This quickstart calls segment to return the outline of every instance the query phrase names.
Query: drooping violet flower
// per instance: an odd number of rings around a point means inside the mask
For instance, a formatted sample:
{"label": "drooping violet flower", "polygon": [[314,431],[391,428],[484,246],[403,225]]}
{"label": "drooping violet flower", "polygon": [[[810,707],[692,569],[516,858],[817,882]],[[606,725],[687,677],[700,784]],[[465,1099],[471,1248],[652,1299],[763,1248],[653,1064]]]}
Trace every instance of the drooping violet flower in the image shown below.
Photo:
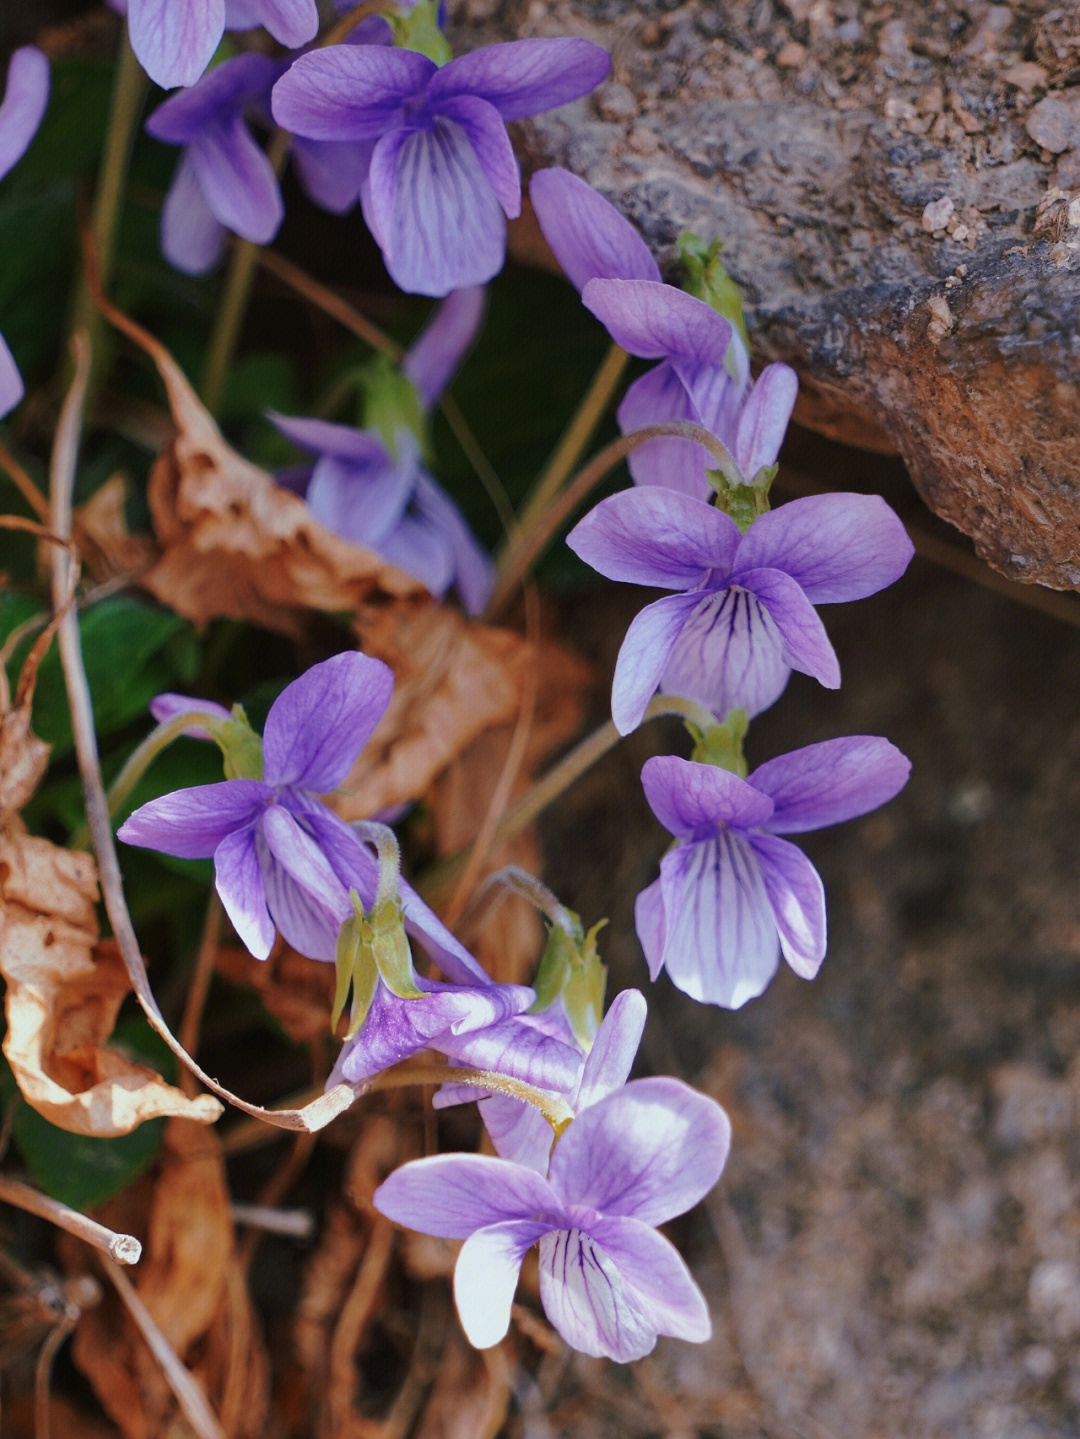
{"label": "drooping violet flower", "polygon": [[[126,842],[185,858],[214,858],[216,890],[239,936],[256,958],[267,958],[277,928],[295,949],[314,960],[334,961],[340,925],[353,913],[348,891],[355,888],[366,906],[372,904],[379,869],[366,844],[317,797],[340,786],[389,703],[393,680],[389,667],[361,653],[347,652],[314,666],[283,690],[269,710],[262,740],[263,771],[257,774],[257,736],[247,776],[176,791],[142,805],[120,828],[117,836]],[[490,982],[480,966],[403,880],[402,901],[407,929],[417,936],[450,979],[461,984]],[[192,711],[205,714],[210,728],[220,717],[217,705],[183,700]],[[162,719],[181,713],[177,696],[162,697],[155,712]]]}
{"label": "drooping violet flower", "polygon": [[481,1349],[500,1342],[508,1330],[513,1296],[525,1252],[539,1241],[541,1300],[548,1319],[569,1345],[587,1354],[628,1362],[650,1353],[660,1333],[699,1343],[711,1335],[705,1300],[676,1250],[655,1228],[695,1205],[719,1178],[730,1144],[730,1124],[719,1105],[674,1079],[635,1080],[580,1112],[554,1146],[546,1178],[531,1168],[505,1159],[471,1155],[446,1155],[414,1161],[397,1170],[374,1192],[374,1206],[390,1219],[424,1233],[465,1240],[455,1266],[455,1301],[467,1338]]}
{"label": "drooping violet flower", "polygon": [[[0,105],[0,180],[16,165],[30,144],[42,120],[48,101],[50,78],[48,61],[41,50],[28,46],[19,48],[13,53],[9,64],[3,101]],[[23,398],[24,388],[21,376],[8,346],[0,335],[0,419]]]}
{"label": "drooping violet flower", "polygon": [[911,763],[883,738],[857,736],[811,745],[764,763],[744,780],[726,770],[669,756],[652,758],[643,766],[642,781],[651,809],[678,841],[661,861],[660,877],[637,896],[636,925],[653,980],[665,968],[676,986],[697,1000],[735,1009],[764,991],[776,970],[780,951],[799,977],[814,978],[826,951],[826,921],[823,882],[801,850],[779,835],[807,832],[865,814],[892,799],[906,783]]}
{"label": "drooping violet flower", "polygon": [[865,598],[892,583],[904,572],[914,550],[899,519],[880,497],[845,493],[799,498],[758,517],[742,535],[732,519],[703,501],[655,487],[626,490],[600,502],[571,532],[566,543],[587,563],[608,578],[679,591],[645,607],[632,622],[618,654],[612,692],[612,715],[621,734],[636,728],[656,688],[694,700],[722,718],[735,707],[752,717],[776,701],[794,667],[833,689],[839,685],[839,664],[814,605]]}
{"label": "drooping violet flower", "polygon": [[[563,270],[618,344],[634,355],[663,361],[629,387],[616,415],[624,435],[661,421],[686,420],[701,424],[725,444],[748,483],[761,468],[774,465],[791,413],[798,385],[793,369],[778,362],[765,367],[757,381],[751,384],[748,352],[738,331],[727,325],[706,303],[663,283],[655,259],[633,226],[585,181],[560,168],[536,171],[530,182],[530,199],[547,242]],[[704,472],[716,467],[714,457],[698,445],[679,439],[659,439],[637,447],[627,459],[634,483],[660,485],[704,500],[712,493]]]}
{"label": "drooping violet flower", "polygon": [[155,83],[166,89],[194,85],[204,73],[226,29],[248,30],[262,25],[282,45],[294,50],[315,38],[320,24],[316,0],[108,0],[112,8],[127,14],[130,43],[141,65]]}
{"label": "drooping violet flower", "polygon": [[279,125],[294,134],[320,140],[376,141],[361,199],[364,214],[394,281],[405,291],[437,296],[488,281],[502,268],[507,219],[520,211],[520,175],[504,122],[551,109],[588,93],[611,69],[607,52],[581,38],[518,40],[484,48],[439,66],[426,56],[409,50],[374,46],[332,46],[301,56],[274,88],[271,108]]}
{"label": "drooping violet flower", "polygon": [[[267,106],[272,86],[286,66],[262,54],[246,53],[219,64],[194,85],[163,102],[147,120],[146,130],[158,140],[186,147],[161,211],[162,248],[170,263],[186,273],[203,274],[221,259],[228,231],[263,245],[277,233],[284,214],[280,186],[272,164],[247,127],[248,115],[269,120]],[[334,213],[342,213],[356,203],[370,154],[370,146],[297,140],[290,152],[302,187],[315,202]]]}
{"label": "drooping violet flower", "polygon": [[[493,568],[456,506],[426,471],[419,440],[403,416],[390,418],[383,435],[323,421],[270,415],[271,420],[288,438],[317,456],[315,465],[291,479],[321,523],[348,541],[371,549],[421,582],[438,597],[454,584],[469,615],[482,612],[492,588]],[[479,287],[451,294],[404,358],[402,371],[415,390],[413,401],[420,422],[437,400],[478,332],[485,307],[485,291]]]}
{"label": "drooping violet flower", "polygon": [[[617,994],[601,1024],[587,1055],[580,1053],[572,1083],[553,1094],[565,1100],[575,1116],[623,1086],[628,1079],[641,1039],[647,1015],[646,1001],[638,990],[630,989]],[[551,1127],[535,1107],[504,1094],[482,1094],[477,1107],[498,1155],[546,1174],[553,1138]],[[557,1008],[547,1013],[520,1019],[517,1025],[543,1027],[547,1033],[560,1034],[567,1045],[575,1043],[570,1029]],[[447,1085],[436,1092],[432,1102],[438,1108],[476,1101],[478,1092],[463,1086]]]}

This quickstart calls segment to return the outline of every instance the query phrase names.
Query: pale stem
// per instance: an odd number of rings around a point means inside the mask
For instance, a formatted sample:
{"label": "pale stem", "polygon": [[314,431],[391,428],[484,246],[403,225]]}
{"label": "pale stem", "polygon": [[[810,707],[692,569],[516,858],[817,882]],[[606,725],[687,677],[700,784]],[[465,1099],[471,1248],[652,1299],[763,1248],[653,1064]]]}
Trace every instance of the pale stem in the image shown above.
{"label": "pale stem", "polygon": [[134,1266],[141,1258],[141,1244],[134,1236],[114,1231],[60,1202],[16,1180],[0,1176],[0,1202],[5,1202],[46,1220],[87,1243],[121,1264]]}
{"label": "pale stem", "polygon": [[[574,468],[606,410],[612,395],[620,381],[630,357],[626,352],[613,343],[593,378],[589,388],[568,427],[538,480],[518,519],[520,530],[523,536],[542,518],[548,506]],[[507,555],[500,556],[500,568]]]}
{"label": "pale stem", "polygon": [[108,806],[110,815],[115,815],[120,809],[148,769],[155,758],[190,727],[206,724],[207,716],[204,712],[190,711],[161,723],[142,741],[130,755],[108,791]]}
{"label": "pale stem", "polygon": [[[218,314],[210,339],[200,387],[201,397],[209,410],[214,413],[219,406],[241,333],[251,296],[262,247],[250,240],[238,239],[233,248],[222,292]],[[267,153],[275,173],[280,176],[291,140],[285,131],[277,131]]]}
{"label": "pale stem", "polygon": [[573,1110],[564,1100],[536,1087],[493,1071],[478,1070],[459,1067],[434,1065],[411,1065],[407,1068],[390,1069],[375,1076],[365,1084],[365,1092],[422,1085],[458,1084],[499,1093],[528,1104],[538,1110],[556,1133],[560,1132],[574,1116]]}
{"label": "pale stem", "polygon": [[701,425],[687,421],[668,421],[648,426],[614,440],[598,453],[552,501],[520,542],[511,542],[486,613],[488,617],[498,615],[518,584],[563,524],[585,500],[598,483],[622,460],[638,446],[656,439],[671,438],[693,441],[709,451],[721,467],[730,465],[730,456],[720,441]]}
{"label": "pale stem", "polygon": [[378,883],[373,909],[400,898],[400,869],[401,865],[400,848],[396,835],[390,827],[374,821],[362,821],[354,824],[353,828],[359,839],[372,843],[377,850],[379,869]]}
{"label": "pale stem", "polygon": [[315,1230],[315,1221],[310,1211],[299,1209],[280,1209],[262,1205],[234,1202],[232,1206],[233,1219],[238,1223],[264,1232],[277,1234],[304,1240],[311,1238]]}
{"label": "pale stem", "polygon": [[555,926],[573,934],[575,927],[574,921],[570,913],[559,901],[552,891],[537,878],[518,866],[512,864],[488,876],[477,899],[481,899],[484,893],[497,886],[502,885],[527,900]]}

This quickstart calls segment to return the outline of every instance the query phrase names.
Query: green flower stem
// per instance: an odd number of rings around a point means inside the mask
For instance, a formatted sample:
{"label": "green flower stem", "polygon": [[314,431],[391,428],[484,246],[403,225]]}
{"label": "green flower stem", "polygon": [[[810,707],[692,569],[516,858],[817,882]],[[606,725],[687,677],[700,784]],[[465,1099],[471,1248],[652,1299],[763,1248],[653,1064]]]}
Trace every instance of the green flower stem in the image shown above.
{"label": "green flower stem", "polygon": [[[124,26],[118,59],[104,151],[91,218],[91,235],[102,291],[107,290],[115,255],[117,231],[131,151],[149,82],[131,49]],[[80,278],[73,305],[71,329],[87,331],[92,355],[99,356],[103,347],[98,343],[101,319],[84,274]]]}
{"label": "green flower stem", "polygon": [[517,586],[563,524],[580,506],[600,481],[635,448],[654,439],[673,438],[693,441],[709,451],[716,459],[719,467],[728,467],[731,463],[730,455],[720,441],[701,425],[688,421],[668,421],[648,426],[614,440],[598,453],[551,501],[525,534],[516,539],[506,552],[486,614],[488,618],[496,616],[506,604]]}
{"label": "green flower stem", "polygon": [[[238,239],[233,248],[221,295],[217,318],[207,349],[207,357],[202,374],[200,388],[201,396],[210,412],[216,412],[220,404],[229,371],[232,365],[249,304],[262,247],[247,239]],[[268,155],[276,175],[282,172],[290,141],[287,133],[278,130],[269,148]]]}
{"label": "green flower stem", "polygon": [[551,890],[533,875],[514,864],[489,875],[483,886],[484,891],[501,884],[527,900],[554,925],[572,934],[581,927],[575,924],[575,917],[558,900]]}
{"label": "green flower stem", "polygon": [[[569,752],[508,809],[494,831],[490,848],[512,838],[534,820],[584,773],[623,738],[609,719]],[[666,716],[677,716],[702,730],[716,725],[716,718],[702,706],[686,698],[670,695],[657,695],[647,706],[642,722]],[[453,882],[468,860],[470,850],[464,850],[430,867],[421,877],[416,888],[429,900]]]}
{"label": "green flower stem", "polygon": [[542,519],[549,505],[573,470],[607,408],[612,396],[622,377],[630,357],[623,349],[613,343],[595,375],[577,411],[536,484],[521,513],[518,523],[523,534],[527,534],[532,527]]}
{"label": "green flower stem", "polygon": [[391,901],[400,901],[400,887],[399,883],[401,863],[400,848],[396,835],[389,826],[373,821],[365,821],[353,825],[357,837],[374,845],[378,855],[379,873],[376,896],[372,908],[372,913]]}
{"label": "green flower stem", "polygon": [[158,725],[136,748],[129,757],[107,792],[109,814],[115,816],[148,769],[153,760],[189,727],[205,724],[207,717],[204,712],[193,711],[176,716]]}
{"label": "green flower stem", "polygon": [[410,1065],[384,1071],[362,1087],[365,1093],[381,1089],[437,1084],[459,1084],[499,1093],[526,1103],[539,1110],[557,1137],[575,1116],[564,1100],[545,1091],[497,1072],[436,1065]]}

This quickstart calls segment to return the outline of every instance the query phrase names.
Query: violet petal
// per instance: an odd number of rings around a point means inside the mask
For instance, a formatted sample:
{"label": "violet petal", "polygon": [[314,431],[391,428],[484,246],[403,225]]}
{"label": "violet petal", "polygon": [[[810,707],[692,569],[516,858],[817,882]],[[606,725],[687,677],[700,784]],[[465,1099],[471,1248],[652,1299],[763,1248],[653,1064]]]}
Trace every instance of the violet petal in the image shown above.
{"label": "violet petal", "polygon": [[190,153],[185,152],[177,168],[163,204],[160,227],[162,250],[167,260],[177,269],[187,274],[200,275],[210,270],[220,261],[227,243],[227,231],[212,213],[196,177]]}
{"label": "violet petal", "polygon": [[592,1237],[615,1266],[640,1309],[659,1333],[690,1342],[704,1342],[711,1336],[711,1322],[704,1296],[681,1257],[672,1244],[652,1227],[635,1218],[605,1216],[589,1229]]}
{"label": "violet petal", "polygon": [[579,1112],[597,1102],[626,1083],[639,1047],[647,1016],[647,1005],[643,995],[637,989],[627,989],[617,994],[600,1025],[582,1070],[574,1108]]}
{"label": "violet petal", "polygon": [[237,115],[229,123],[209,126],[187,150],[193,173],[215,218],[228,229],[257,244],[267,244],[276,234],[285,213],[279,185],[272,163],[248,131],[241,116]]}
{"label": "violet petal", "polygon": [[667,596],[645,607],[631,623],[617,657],[612,688],[612,719],[620,734],[628,734],[640,724],[646,709],[658,686],[684,629],[700,605],[699,597],[694,593]]}
{"label": "violet petal", "polygon": [[389,704],[393,683],[393,673],[383,662],[351,650],[311,667],[281,693],[271,706],[264,729],[265,780],[270,786],[295,785],[320,793],[328,792],[340,785]]}
{"label": "violet petal", "polygon": [[34,46],[23,46],[13,52],[9,63],[3,101],[0,105],[0,178],[4,177],[23,156],[37,131],[47,107],[50,84],[50,69],[46,56]]}
{"label": "violet petal", "polygon": [[577,1228],[546,1233],[540,1242],[539,1270],[541,1301],[549,1321],[569,1346],[584,1354],[625,1363],[642,1358],[654,1349],[658,1332],[642,1309],[639,1298],[626,1287],[617,1267],[590,1235]]}
{"label": "violet petal", "polygon": [[820,618],[797,582],[779,569],[761,569],[740,572],[737,585],[746,589],[767,611],[779,634],[782,658],[786,664],[816,679],[828,688],[838,688],[840,683],[839,663]]}
{"label": "violet petal", "polygon": [[226,0],[226,28],[240,30],[262,26],[283,46],[294,49],[306,44],[315,38],[319,29],[319,16],[316,0]]}
{"label": "violet petal", "polygon": [[577,524],[567,537],[567,544],[584,561],[607,578],[649,586],[681,590],[699,585],[710,572],[720,577],[728,571],[739,544],[740,534],[732,519],[707,503],[669,490],[650,486],[622,491],[601,501]]}
{"label": "violet petal", "polygon": [[520,171],[504,122],[494,106],[475,96],[459,95],[439,105],[439,117],[452,122],[461,129],[475,153],[483,173],[508,218],[516,218],[521,212],[521,188]]}
{"label": "violet petal", "polygon": [[297,178],[304,191],[313,202],[332,214],[345,214],[358,202],[370,162],[371,142],[359,141],[317,141],[294,136],[290,151]]}
{"label": "violet petal", "polygon": [[655,756],[646,761],[640,774],[646,798],[656,817],[670,833],[681,838],[696,838],[710,835],[723,825],[746,829],[763,826],[773,813],[773,800],[749,782],[724,769],[674,756]]}
{"label": "violet petal", "polygon": [[438,401],[479,334],[487,307],[487,292],[484,286],[475,286],[451,292],[437,309],[433,317],[410,347],[402,362],[402,370],[416,387],[425,409],[431,409]]}
{"label": "violet petal", "polygon": [[530,198],[543,234],[565,275],[580,292],[589,280],[599,278],[637,279],[660,281],[660,271],[648,247],[631,224],[607,201],[583,180],[565,169],[549,168],[535,172],[530,181]]}
{"label": "violet petal", "polygon": [[810,745],[770,760],[756,769],[749,778],[755,787],[772,796],[775,811],[764,828],[777,834],[805,832],[841,822],[869,812],[894,797],[906,783],[911,769],[910,761],[886,739],[868,736],[851,736]]}
{"label": "violet petal", "polygon": [[195,859],[210,857],[228,834],[251,824],[266,801],[267,789],[257,781],[236,779],[179,790],[150,801],[136,809],[117,831],[117,837],[126,843],[163,852],[180,858]]}
{"label": "violet petal", "polygon": [[534,1219],[539,1215],[561,1216],[562,1206],[547,1180],[533,1171],[502,1159],[476,1155],[450,1154],[415,1160],[394,1171],[373,1195],[374,1208],[393,1221],[422,1233],[463,1240],[479,1229],[509,1220]]}
{"label": "violet petal", "polygon": [[774,363],[764,369],[747,396],[738,419],[735,442],[735,460],[742,474],[749,482],[762,468],[775,464],[789,422],[797,393],[798,381],[794,371],[786,364]]}
{"label": "violet petal", "polygon": [[422,470],[417,479],[415,498],[418,512],[432,523],[443,537],[448,547],[453,566],[455,585],[466,613],[477,617],[485,608],[494,584],[494,567],[492,561],[478,543],[456,506]]}
{"label": "violet petal", "polygon": [[335,45],[301,55],[274,86],[271,107],[275,121],[290,133],[317,140],[376,140],[397,124],[402,103],[421,92],[436,69],[433,61],[415,52],[389,46]]}
{"label": "violet petal", "polygon": [[767,608],[752,593],[734,586],[702,597],[688,617],[669,654],[660,682],[662,692],[681,695],[698,703],[722,718],[732,708],[742,708],[750,719],[768,707],[780,696],[790,675],[779,630]]}
{"label": "violet petal", "polygon": [[248,101],[265,97],[282,66],[267,56],[250,52],[231,58],[216,66],[197,83],[174,94],[157,106],[146,121],[146,133],[166,143],[187,145],[199,139],[208,126],[229,122],[239,115]]}
{"label": "violet petal", "polygon": [[635,902],[635,927],[649,970],[650,978],[655,982],[663,968],[665,936],[666,931],[661,879],[659,877],[639,893]]}
{"label": "violet petal", "polygon": [[194,85],[206,69],[224,33],[225,15],[225,0],[128,0],[127,10],[130,40],[137,59],[153,81],[164,88]]}
{"label": "violet petal", "polygon": [[0,418],[2,418],[20,402],[25,392],[25,387],[20,373],[6,341],[0,335]]}
{"label": "violet petal", "polygon": [[459,1318],[466,1337],[475,1347],[483,1349],[499,1343],[508,1333],[513,1298],[525,1253],[550,1229],[550,1225],[529,1219],[518,1219],[487,1226],[474,1232],[465,1242],[456,1261],[454,1275],[454,1295]]}
{"label": "violet petal", "polygon": [[815,978],[826,951],[827,933],[824,887],[816,869],[798,847],[785,840],[767,834],[751,836],[749,841],[758,858],[761,874],[773,913],[784,957],[801,979]]}
{"label": "violet petal", "polygon": [[732,332],[730,324],[706,303],[684,292],[656,281],[598,279],[589,281],[582,291],[582,302],[605,326],[615,341],[630,353],[645,359],[663,359],[678,357],[722,368]]}
{"label": "violet petal", "polygon": [[506,121],[552,110],[589,92],[610,72],[611,61],[608,52],[591,42],[577,38],[518,40],[491,45],[453,59],[436,72],[427,89],[433,107],[453,95],[475,95],[492,104]]}
{"label": "violet petal", "polygon": [[267,959],[273,943],[275,927],[269,912],[261,865],[259,861],[254,830],[250,828],[235,831],[225,837],[214,851],[215,887],[224,908],[239,937],[256,959]]}
{"label": "violet petal", "polygon": [[[713,493],[705,475],[706,468],[715,467],[715,458],[699,444],[675,438],[660,438],[639,444],[627,457],[627,464],[635,484],[659,486],[701,501],[709,499]],[[673,421],[701,423],[701,419],[685,386],[670,362],[665,361],[638,378],[628,388],[615,416],[623,435],[656,423]]]}
{"label": "violet petal", "polygon": [[[214,720],[227,721],[231,719],[230,711],[223,706],[214,702],[171,693],[164,693],[155,697],[150,704],[150,714],[159,723],[165,723],[181,715],[198,712]],[[193,723],[181,733],[188,737],[211,741],[212,736],[206,729]]]}

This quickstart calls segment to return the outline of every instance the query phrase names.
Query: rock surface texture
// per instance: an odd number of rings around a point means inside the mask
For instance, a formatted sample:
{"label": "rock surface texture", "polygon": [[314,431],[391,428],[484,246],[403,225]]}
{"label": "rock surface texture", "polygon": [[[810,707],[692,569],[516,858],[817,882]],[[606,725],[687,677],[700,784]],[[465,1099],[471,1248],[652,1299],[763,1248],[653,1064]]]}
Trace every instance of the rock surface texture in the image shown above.
{"label": "rock surface texture", "polygon": [[1022,5],[989,5],[979,0],[900,0],[874,5],[851,0],[693,0],[673,8],[666,0],[628,6],[620,0],[462,0],[457,16],[463,43],[558,33],[585,34],[613,50],[613,76],[590,99],[522,126],[526,165],[565,164],[596,186],[638,225],[663,262],[683,229],[723,238],[725,261],[745,293],[755,356],[796,365],[804,388],[798,418],[822,432],[866,448],[899,451],[930,508],[971,536],[983,558],[1010,576],[1059,588],[1080,588],[1080,8],[1037,0]]}

